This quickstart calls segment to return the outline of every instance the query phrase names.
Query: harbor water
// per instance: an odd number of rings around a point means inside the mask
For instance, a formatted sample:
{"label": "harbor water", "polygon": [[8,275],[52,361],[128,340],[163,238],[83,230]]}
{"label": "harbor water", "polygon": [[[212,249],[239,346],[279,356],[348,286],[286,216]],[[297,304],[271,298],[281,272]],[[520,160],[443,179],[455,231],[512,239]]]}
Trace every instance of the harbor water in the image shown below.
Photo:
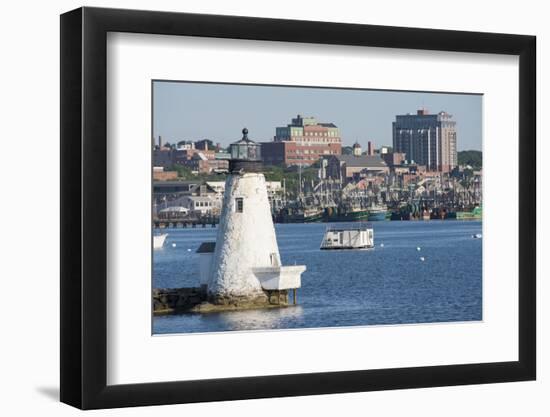
{"label": "harbor water", "polygon": [[[307,265],[307,271],[302,274],[302,286],[298,291],[298,305],[285,308],[202,314],[185,314],[158,316],[153,317],[153,334],[306,328],[470,321],[482,320],[482,239],[474,239],[473,235],[482,233],[482,223],[477,221],[397,221],[373,222],[375,248],[367,250],[347,250],[321,251],[319,247],[328,223],[292,224],[276,224],[276,230],[282,263],[286,265]],[[199,255],[194,252],[203,241],[215,241],[217,228],[167,229],[168,236],[163,249],[153,251],[153,288],[166,288],[199,286]]]}

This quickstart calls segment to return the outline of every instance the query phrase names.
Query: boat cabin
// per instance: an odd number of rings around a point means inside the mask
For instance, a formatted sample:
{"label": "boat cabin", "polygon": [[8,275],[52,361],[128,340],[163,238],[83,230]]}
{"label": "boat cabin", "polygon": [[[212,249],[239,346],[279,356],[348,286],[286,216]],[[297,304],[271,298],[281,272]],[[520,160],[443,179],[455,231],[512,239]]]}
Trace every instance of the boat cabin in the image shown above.
{"label": "boat cabin", "polygon": [[326,229],[320,249],[365,249],[374,247],[374,235],[372,225],[369,223],[361,223],[357,225],[343,226],[331,226]]}

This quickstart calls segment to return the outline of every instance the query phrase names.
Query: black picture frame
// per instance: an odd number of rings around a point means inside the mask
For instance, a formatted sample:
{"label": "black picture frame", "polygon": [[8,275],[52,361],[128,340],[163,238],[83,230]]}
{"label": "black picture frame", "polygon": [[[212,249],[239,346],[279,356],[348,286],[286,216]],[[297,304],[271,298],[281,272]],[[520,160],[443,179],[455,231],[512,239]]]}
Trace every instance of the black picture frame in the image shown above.
{"label": "black picture frame", "polygon": [[[61,401],[82,409],[89,409],[337,393],[532,380],[536,377],[536,137],[536,38],[532,36],[303,21],[148,11],[93,8],[84,7],[61,15],[61,206]],[[248,377],[107,386],[107,314],[106,310],[107,286],[107,144],[106,133],[107,121],[106,98],[107,93],[106,50],[108,32],[120,32],[328,44],[514,55],[519,56],[519,271],[519,361],[404,368]]]}

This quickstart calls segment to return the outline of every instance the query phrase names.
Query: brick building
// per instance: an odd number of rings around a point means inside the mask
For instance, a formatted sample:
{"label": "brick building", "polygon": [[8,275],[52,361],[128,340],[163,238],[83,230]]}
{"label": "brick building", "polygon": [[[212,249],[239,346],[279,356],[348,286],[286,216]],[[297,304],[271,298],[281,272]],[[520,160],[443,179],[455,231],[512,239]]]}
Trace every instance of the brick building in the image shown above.
{"label": "brick building", "polygon": [[176,180],[178,176],[178,175],[177,171],[167,171],[162,167],[153,167],[153,180],[156,181],[167,181]]}
{"label": "brick building", "polygon": [[262,156],[264,164],[273,165],[278,165],[282,164],[291,165],[311,165],[320,159],[320,157],[328,155],[341,155],[341,139],[338,127],[332,123],[318,123],[314,117],[303,117],[299,115],[292,119],[290,124],[284,127],[277,127],[275,136],[273,142],[266,142],[262,143]]}
{"label": "brick building", "polygon": [[197,172],[201,174],[209,174],[213,172],[218,172],[227,171],[229,168],[229,160],[219,159],[209,157],[202,152],[196,153],[190,158],[181,164],[188,167],[193,171]]}
{"label": "brick building", "polygon": [[228,161],[224,159],[218,159],[214,149],[209,149],[201,150],[194,147],[186,149],[162,148],[153,150],[153,166],[160,167],[167,171],[177,165],[185,166],[196,172],[207,174],[213,172],[223,171],[228,169]]}
{"label": "brick building", "polygon": [[381,153],[380,156],[386,163],[389,167],[393,167],[402,165],[405,162],[406,158],[406,154],[402,152],[387,152],[385,153]]}

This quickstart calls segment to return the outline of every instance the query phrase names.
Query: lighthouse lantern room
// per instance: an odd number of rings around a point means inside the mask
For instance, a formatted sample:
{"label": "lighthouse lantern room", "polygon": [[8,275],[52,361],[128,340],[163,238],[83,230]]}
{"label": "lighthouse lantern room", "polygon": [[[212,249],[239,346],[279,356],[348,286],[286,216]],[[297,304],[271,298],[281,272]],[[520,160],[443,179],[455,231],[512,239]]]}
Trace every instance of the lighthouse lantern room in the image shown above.
{"label": "lighthouse lantern room", "polygon": [[230,162],[230,173],[255,172],[261,172],[262,167],[261,160],[261,145],[253,141],[248,138],[248,129],[244,128],[242,131],[243,137],[239,141],[235,142],[230,145],[230,153],[231,157]]}

